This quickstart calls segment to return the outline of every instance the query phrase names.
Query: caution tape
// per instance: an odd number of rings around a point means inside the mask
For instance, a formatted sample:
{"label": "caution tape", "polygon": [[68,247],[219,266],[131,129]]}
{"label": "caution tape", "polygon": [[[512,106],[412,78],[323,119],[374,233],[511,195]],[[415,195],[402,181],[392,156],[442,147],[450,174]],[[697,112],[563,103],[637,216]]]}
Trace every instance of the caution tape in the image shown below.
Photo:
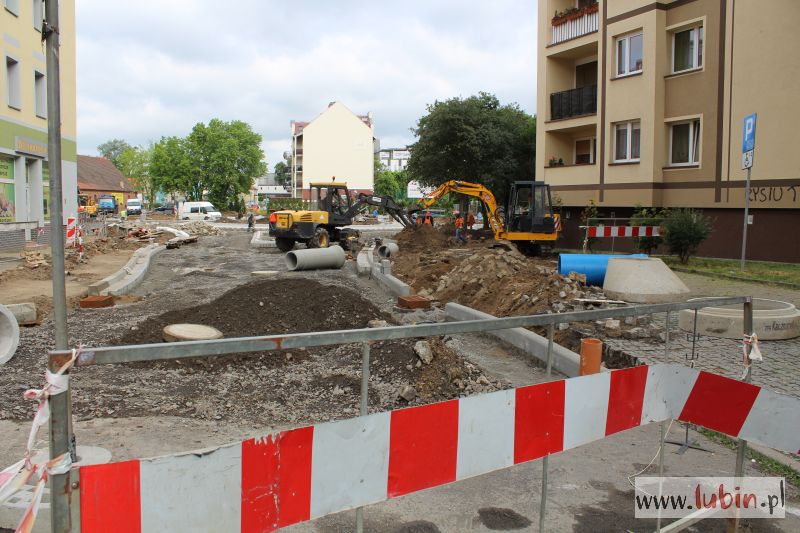
{"label": "caution tape", "polygon": [[33,463],[33,448],[40,428],[46,424],[50,417],[49,397],[67,392],[69,384],[69,376],[64,373],[73,365],[81,350],[80,345],[77,349],[73,349],[71,358],[54,373],[47,370],[45,374],[45,385],[40,389],[29,389],[22,394],[26,399],[35,400],[39,402],[26,445],[25,455],[23,459],[0,472],[0,505],[21,490],[32,478],[36,477],[36,485],[31,501],[15,531],[19,533],[31,533],[41,502],[43,492],[49,476],[68,473],[72,466],[71,453],[65,453],[39,464]]}
{"label": "caution tape", "polygon": [[743,337],[743,362],[744,366],[742,378],[744,380],[751,365],[751,361],[763,361],[763,356],[760,350],[758,342],[758,337],[754,331],[751,335],[745,334]]}

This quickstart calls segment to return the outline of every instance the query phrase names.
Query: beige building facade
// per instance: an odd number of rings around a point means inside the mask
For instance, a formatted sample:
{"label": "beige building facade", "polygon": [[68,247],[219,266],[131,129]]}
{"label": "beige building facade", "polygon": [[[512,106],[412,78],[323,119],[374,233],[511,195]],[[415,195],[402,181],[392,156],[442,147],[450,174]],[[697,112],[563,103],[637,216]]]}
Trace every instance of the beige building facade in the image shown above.
{"label": "beige building facade", "polygon": [[[52,162],[48,156],[47,137],[46,65],[42,38],[43,2],[26,0],[0,0],[0,151],[0,233],[0,239],[24,230],[27,239],[31,239],[31,228],[48,226],[50,222],[49,203],[49,169]],[[61,82],[62,154],[63,196],[64,218],[77,213],[76,99],[75,26],[75,0],[60,0],[60,68]]]}
{"label": "beige building facade", "polygon": [[357,115],[340,102],[332,102],[324,112],[310,122],[291,121],[292,149],[291,167],[294,196],[307,198],[309,194],[309,184],[313,182],[328,182],[335,177],[337,181],[346,183],[351,191],[371,193],[374,187],[374,149],[375,141],[372,114]]}
{"label": "beige building facade", "polygon": [[750,199],[754,223],[749,228],[749,259],[800,261],[800,238],[787,243],[785,229],[800,226],[800,159],[795,153],[795,125],[800,123],[800,107],[796,97],[800,80],[800,32],[800,3],[795,0],[681,0],[654,2],[643,0],[543,0],[539,1],[537,176],[549,183],[565,206],[566,246],[580,241],[579,212],[592,200],[604,216],[628,217],[635,206],[700,208],[715,220],[715,231],[700,252],[709,256],[737,257],[740,250],[746,175],[741,166],[742,128],[744,116],[757,112],[757,133]]}

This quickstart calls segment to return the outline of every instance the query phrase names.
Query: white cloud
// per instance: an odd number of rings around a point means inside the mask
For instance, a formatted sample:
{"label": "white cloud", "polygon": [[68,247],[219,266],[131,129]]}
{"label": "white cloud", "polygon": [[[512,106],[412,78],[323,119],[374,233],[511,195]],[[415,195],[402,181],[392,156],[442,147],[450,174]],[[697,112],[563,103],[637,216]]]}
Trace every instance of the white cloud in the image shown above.
{"label": "white cloud", "polygon": [[377,135],[385,147],[413,142],[412,128],[429,103],[456,96],[467,96],[483,91],[494,93],[505,103],[515,101],[528,112],[535,113],[536,5],[528,0],[408,2],[395,5],[357,0],[334,2],[311,0],[302,2],[245,0],[223,3],[204,0],[117,2],[82,0],[77,3],[78,103],[78,140],[81,153],[93,153],[97,145],[110,138],[123,138],[134,144],[145,144],[164,135],[186,135],[194,124],[215,118],[244,120],[263,136],[268,162],[272,167],[290,145],[289,120],[313,120],[330,101],[340,100],[357,113],[373,112]]}

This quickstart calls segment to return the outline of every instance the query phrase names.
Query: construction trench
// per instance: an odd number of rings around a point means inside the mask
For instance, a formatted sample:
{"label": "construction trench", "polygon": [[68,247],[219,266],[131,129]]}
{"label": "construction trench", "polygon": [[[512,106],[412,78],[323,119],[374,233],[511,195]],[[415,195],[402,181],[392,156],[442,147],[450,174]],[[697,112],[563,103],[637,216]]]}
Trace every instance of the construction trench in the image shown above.
{"label": "construction trench", "polygon": [[[396,298],[368,277],[358,277],[352,253],[342,269],[289,272],[278,249],[250,247],[251,234],[238,230],[201,237],[198,243],[154,256],[148,274],[129,296],[108,309],[71,309],[68,318],[71,345],[104,346],[162,342],[162,328],[173,323],[198,323],[219,329],[225,338],[363,328],[445,321],[445,302],[455,302],[498,317],[613,307],[598,288],[586,286],[578,276],[559,276],[555,258],[528,258],[511,249],[493,247],[492,238],[477,231],[468,245],[454,245],[451,231],[425,227],[412,238],[407,231],[369,234],[393,238],[399,249],[391,254],[392,274],[435,303],[430,310],[399,311]],[[78,443],[110,449],[115,461],[213,446],[276,430],[357,416],[362,352],[358,343],[335,346],[259,352],[231,356],[87,367],[72,373],[72,398]],[[547,381],[542,362],[488,334],[458,334],[424,340],[406,339],[375,342],[371,348],[370,413],[424,404]],[[658,446],[658,428],[645,426],[551,458],[551,531],[653,531],[654,521],[632,518],[632,490],[625,477],[645,468]],[[364,531],[420,532],[517,530],[538,531],[538,495],[542,469],[536,462],[368,507]],[[12,445],[0,453],[1,464],[11,464],[23,450],[32,409],[20,392],[39,385],[51,342],[48,320],[43,325],[21,329],[19,350],[0,372],[0,428]],[[633,338],[663,345],[664,325],[645,316],[616,321],[579,323],[555,330],[555,341],[568,350],[578,351],[581,337]],[[715,453],[690,453],[668,459],[668,473],[721,475],[734,467],[731,451],[710,441],[703,444]],[[353,531],[353,512],[345,512],[289,527],[287,531]],[[778,523],[746,522],[744,531],[796,531],[800,526],[796,516]],[[605,367],[624,369],[634,362],[627,354],[606,354]],[[0,526],[12,527],[13,510],[0,509]],[[48,513],[41,512],[38,527],[47,528]],[[717,531],[709,521],[694,531]],[[789,498],[797,503],[796,489],[790,487]],[[253,271],[275,272],[254,277]],[[546,336],[546,327],[533,328]]]}

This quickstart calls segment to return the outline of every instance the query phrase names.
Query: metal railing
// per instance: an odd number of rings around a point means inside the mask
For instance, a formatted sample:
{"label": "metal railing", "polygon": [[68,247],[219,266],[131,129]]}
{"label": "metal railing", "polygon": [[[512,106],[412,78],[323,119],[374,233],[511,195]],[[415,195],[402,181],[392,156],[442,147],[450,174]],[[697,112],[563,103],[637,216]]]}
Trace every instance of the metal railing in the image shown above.
{"label": "metal railing", "polygon": [[579,37],[583,35],[598,31],[599,13],[595,11],[567,21],[552,27],[551,40],[551,44],[555,44]]}
{"label": "metal railing", "polygon": [[550,94],[551,112],[551,120],[558,120],[578,116],[594,114],[597,112],[597,85],[582,87],[554,93]]}
{"label": "metal railing", "polygon": [[[82,367],[97,365],[207,357],[247,352],[266,351],[361,343],[363,348],[360,405],[360,415],[367,415],[370,367],[370,344],[378,341],[494,331],[522,327],[548,326],[546,374],[550,379],[553,362],[553,339],[556,324],[591,321],[619,317],[630,317],[666,313],[667,319],[666,351],[669,349],[669,313],[682,310],[697,310],[705,307],[742,304],[744,316],[744,333],[752,333],[752,296],[741,296],[699,299],[678,303],[643,305],[563,313],[511,317],[361,329],[233,338],[201,341],[100,347],[83,347],[73,366]],[[75,462],[76,445],[71,428],[71,391],[68,387],[66,393],[50,397],[50,458],[69,452]],[[72,518],[69,511],[74,488],[68,473],[51,476],[52,531],[60,533],[72,531]],[[72,351],[56,350],[49,353],[48,367],[52,373],[72,359]],[[542,494],[540,504],[540,531],[544,531],[548,468],[547,456],[543,460]],[[741,474],[746,442],[740,440],[736,469],[737,475]],[[357,532],[363,531],[363,510],[357,509]],[[664,441],[662,432],[661,447],[663,452]]]}

